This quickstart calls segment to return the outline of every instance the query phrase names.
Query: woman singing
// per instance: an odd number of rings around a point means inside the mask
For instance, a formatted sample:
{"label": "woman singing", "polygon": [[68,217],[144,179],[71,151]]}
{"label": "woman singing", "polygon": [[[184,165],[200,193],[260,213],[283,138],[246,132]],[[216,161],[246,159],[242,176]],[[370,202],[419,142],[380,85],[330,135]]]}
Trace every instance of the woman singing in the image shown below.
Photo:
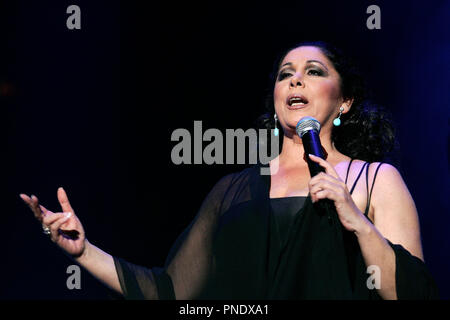
{"label": "woman singing", "polygon": [[[266,165],[259,164],[236,173],[229,174],[218,181],[204,200],[195,218],[175,242],[163,267],[148,268],[136,265],[104,252],[86,239],[84,230],[62,187],[56,192],[63,211],[55,214],[40,204],[35,196],[21,195],[52,240],[90,273],[109,287],[130,299],[432,299],[438,297],[436,286],[424,263],[417,210],[406,185],[395,167],[383,161],[386,151],[392,148],[394,139],[392,126],[381,111],[365,101],[361,79],[340,51],[323,42],[301,43],[283,55],[277,66],[272,95],[265,124],[280,131],[282,146],[279,156]],[[305,154],[301,139],[296,133],[297,121],[306,116],[314,117],[321,123],[320,138],[326,159]],[[311,177],[306,157],[322,166],[326,171]],[[327,200],[332,203],[331,212],[325,213],[318,204]],[[272,174],[264,176],[259,173],[262,166],[269,167]]]}

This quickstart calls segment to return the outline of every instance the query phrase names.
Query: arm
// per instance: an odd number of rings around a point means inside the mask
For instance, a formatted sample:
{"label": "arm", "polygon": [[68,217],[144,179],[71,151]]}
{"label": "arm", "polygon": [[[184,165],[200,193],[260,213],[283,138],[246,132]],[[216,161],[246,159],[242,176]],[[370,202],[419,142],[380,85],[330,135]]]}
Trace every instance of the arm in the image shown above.
{"label": "arm", "polygon": [[313,202],[327,198],[334,201],[335,207],[340,221],[345,229],[354,233],[357,237],[366,266],[375,265],[381,269],[381,288],[377,291],[383,299],[393,299],[402,298],[420,298],[433,299],[437,297],[437,288],[431,276],[424,265],[420,239],[419,223],[416,209],[411,196],[399,173],[393,166],[386,164],[379,169],[379,180],[373,190],[372,197],[372,207],[374,211],[374,226],[368,220],[355,204],[345,184],[330,164],[321,158],[310,155],[311,159],[318,163],[326,169],[326,173],[320,173],[312,178],[309,183],[311,198]]}
{"label": "arm", "polygon": [[388,239],[393,243],[400,244],[413,255],[419,258],[423,261],[423,256],[420,238],[420,232],[418,214],[413,200],[399,172],[392,166],[388,164],[383,164],[380,168],[377,182],[374,186],[372,197],[372,205],[374,212],[374,226],[363,216],[359,225],[355,231],[366,265],[377,265],[381,271],[381,288],[377,291],[383,299],[397,299],[396,276],[396,259],[394,251],[386,239]]}
{"label": "arm", "polygon": [[356,228],[355,233],[359,243],[366,266],[375,265],[380,268],[381,276],[381,286],[378,290],[378,294],[385,300],[396,300],[397,298],[395,274],[395,255],[394,251],[376,227],[369,222],[363,215],[361,218],[367,220],[362,222],[360,227]]}
{"label": "arm", "polygon": [[79,264],[96,278],[104,284],[118,293],[123,295],[116,269],[113,257],[92,244],[86,239],[85,244],[85,249],[82,255],[78,257],[73,258],[75,262]]}

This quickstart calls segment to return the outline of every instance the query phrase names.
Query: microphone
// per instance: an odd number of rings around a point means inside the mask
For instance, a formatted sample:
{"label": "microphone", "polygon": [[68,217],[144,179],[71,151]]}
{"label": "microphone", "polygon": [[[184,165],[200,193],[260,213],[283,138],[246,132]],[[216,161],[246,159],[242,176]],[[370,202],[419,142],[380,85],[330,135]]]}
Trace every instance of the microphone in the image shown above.
{"label": "microphone", "polygon": [[[324,155],[320,141],[319,134],[321,125],[319,121],[312,117],[306,116],[299,120],[296,126],[296,133],[302,140],[304,148],[306,161],[307,161],[311,177],[313,177],[317,174],[321,172],[325,172],[325,169],[317,163],[313,161],[309,158],[308,154],[312,154],[321,158],[324,159]],[[331,214],[333,206],[334,205],[331,200],[327,199],[322,199],[317,202],[317,207],[324,212],[326,212],[328,217],[329,222],[332,223],[332,214]]]}
{"label": "microphone", "polygon": [[321,126],[319,121],[312,117],[306,116],[299,120],[296,126],[296,133],[302,140],[304,148],[306,161],[307,161],[311,177],[313,177],[320,172],[325,172],[325,169],[317,163],[313,161],[309,158],[308,154],[312,154],[321,158],[324,159],[324,155],[322,149],[320,141],[319,134]]}

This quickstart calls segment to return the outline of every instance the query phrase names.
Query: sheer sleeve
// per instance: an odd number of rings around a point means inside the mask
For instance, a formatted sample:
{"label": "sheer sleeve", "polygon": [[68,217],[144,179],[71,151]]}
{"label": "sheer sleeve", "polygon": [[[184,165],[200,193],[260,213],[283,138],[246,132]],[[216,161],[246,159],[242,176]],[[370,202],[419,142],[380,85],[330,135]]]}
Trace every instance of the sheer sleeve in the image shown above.
{"label": "sheer sleeve", "polygon": [[395,253],[396,259],[396,282],[397,298],[400,300],[418,300],[439,299],[438,287],[424,262],[410,253],[399,244],[393,244],[389,242]]}
{"label": "sheer sleeve", "polygon": [[128,299],[160,299],[164,300],[177,299],[193,299],[197,297],[205,286],[213,271],[214,258],[212,249],[214,235],[225,199],[236,174],[231,174],[220,179],[206,197],[194,219],[176,240],[169,253],[163,267],[148,268],[130,263],[120,258],[114,257],[114,261],[124,297]]}

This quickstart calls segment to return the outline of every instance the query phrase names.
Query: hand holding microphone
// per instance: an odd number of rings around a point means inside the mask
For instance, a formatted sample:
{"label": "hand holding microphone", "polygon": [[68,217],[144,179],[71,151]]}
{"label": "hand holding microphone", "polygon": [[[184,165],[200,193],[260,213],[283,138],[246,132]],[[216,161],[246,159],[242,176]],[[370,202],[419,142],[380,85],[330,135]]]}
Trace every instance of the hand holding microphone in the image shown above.
{"label": "hand holding microphone", "polygon": [[311,200],[316,203],[319,210],[326,213],[330,222],[332,221],[333,206],[335,208],[339,218],[344,228],[350,231],[355,231],[363,219],[363,213],[358,209],[351,196],[345,183],[342,181],[332,165],[324,159],[324,153],[319,139],[320,123],[315,118],[309,117],[303,117],[298,122],[296,128],[296,132],[302,140],[305,152],[305,157],[307,161],[311,176],[309,185]]}

